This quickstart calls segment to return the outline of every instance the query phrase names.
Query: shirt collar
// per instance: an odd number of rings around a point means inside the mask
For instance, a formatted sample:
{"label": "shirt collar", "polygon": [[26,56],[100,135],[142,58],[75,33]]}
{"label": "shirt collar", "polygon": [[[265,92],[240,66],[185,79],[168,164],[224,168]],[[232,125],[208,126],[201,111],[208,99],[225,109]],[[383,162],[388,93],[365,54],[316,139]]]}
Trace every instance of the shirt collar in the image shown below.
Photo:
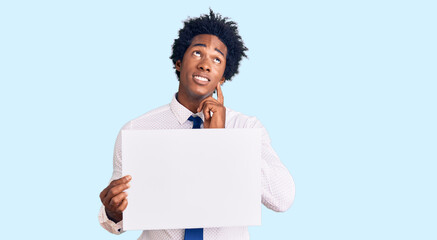
{"label": "shirt collar", "polygon": [[190,116],[197,116],[201,117],[202,121],[204,121],[204,117],[203,112],[195,113],[195,114],[191,112],[191,111],[181,104],[180,104],[176,98],[177,94],[178,93],[174,94],[172,100],[170,104],[170,108],[173,113],[177,119],[180,124],[182,124],[186,122]]}

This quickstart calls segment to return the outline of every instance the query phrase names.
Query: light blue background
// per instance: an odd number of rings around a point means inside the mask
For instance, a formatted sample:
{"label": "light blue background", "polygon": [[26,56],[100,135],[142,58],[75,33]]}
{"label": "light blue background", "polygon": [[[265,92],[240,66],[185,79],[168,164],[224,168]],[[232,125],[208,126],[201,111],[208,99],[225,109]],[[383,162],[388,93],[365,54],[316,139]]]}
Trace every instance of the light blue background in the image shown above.
{"label": "light blue background", "polygon": [[242,36],[249,49],[249,59],[242,62],[239,75],[223,87],[226,106],[249,115],[257,116],[269,131],[273,146],[296,181],[296,200],[287,213],[276,213],[263,208],[263,226],[250,228],[251,239],[437,239],[436,183],[437,137],[436,125],[437,57],[437,7],[434,1],[285,1],[241,2],[235,1],[159,1],[151,3],[144,1],[0,1],[0,33],[1,179],[2,185],[0,198],[2,239],[122,239],[136,239],[140,232],[128,232],[120,236],[111,235],[99,226],[97,216],[100,205],[99,193],[107,184],[112,172],[112,152],[116,135],[124,123],[154,108],[169,103],[178,85],[169,57],[173,41],[186,18],[208,12],[208,6],[238,22]]}

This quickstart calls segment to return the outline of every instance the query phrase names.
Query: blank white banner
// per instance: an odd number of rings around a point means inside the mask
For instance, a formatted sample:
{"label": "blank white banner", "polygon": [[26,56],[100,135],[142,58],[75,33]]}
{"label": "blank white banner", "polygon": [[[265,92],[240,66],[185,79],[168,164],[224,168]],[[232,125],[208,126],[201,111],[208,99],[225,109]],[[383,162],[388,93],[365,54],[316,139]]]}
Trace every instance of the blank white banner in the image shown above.
{"label": "blank white banner", "polygon": [[128,194],[128,206],[123,215],[123,230],[179,229],[184,228],[195,228],[261,225],[261,129],[176,129],[172,130],[122,130],[122,138],[123,176],[132,175],[131,188],[127,190]]}

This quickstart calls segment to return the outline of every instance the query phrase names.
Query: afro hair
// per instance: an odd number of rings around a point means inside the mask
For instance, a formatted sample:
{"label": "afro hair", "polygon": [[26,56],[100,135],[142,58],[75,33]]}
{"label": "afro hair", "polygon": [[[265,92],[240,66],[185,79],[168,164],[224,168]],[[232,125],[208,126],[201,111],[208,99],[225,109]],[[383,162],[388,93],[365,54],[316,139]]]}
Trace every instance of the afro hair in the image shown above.
{"label": "afro hair", "polygon": [[[225,80],[230,81],[233,76],[238,73],[239,64],[242,58],[248,56],[244,53],[249,49],[244,44],[241,37],[238,32],[237,24],[227,18],[215,13],[210,9],[209,15],[205,14],[197,18],[188,18],[184,23],[184,27],[179,30],[179,37],[175,39],[172,48],[172,54],[170,57],[174,65],[178,60],[182,60],[185,53],[194,37],[201,34],[207,34],[214,35],[220,39],[225,44],[227,48],[226,65],[224,73]],[[180,78],[180,72],[176,70],[177,77]]]}

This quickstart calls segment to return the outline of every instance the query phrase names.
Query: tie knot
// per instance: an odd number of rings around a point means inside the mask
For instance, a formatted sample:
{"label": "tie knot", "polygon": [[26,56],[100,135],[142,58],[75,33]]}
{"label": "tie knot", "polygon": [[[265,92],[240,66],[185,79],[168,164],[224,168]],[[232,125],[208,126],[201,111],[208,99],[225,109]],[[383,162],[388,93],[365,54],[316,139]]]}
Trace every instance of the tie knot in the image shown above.
{"label": "tie knot", "polygon": [[198,116],[190,116],[188,119],[188,120],[193,122],[193,129],[195,129],[200,128],[200,127],[202,123],[202,119]]}

